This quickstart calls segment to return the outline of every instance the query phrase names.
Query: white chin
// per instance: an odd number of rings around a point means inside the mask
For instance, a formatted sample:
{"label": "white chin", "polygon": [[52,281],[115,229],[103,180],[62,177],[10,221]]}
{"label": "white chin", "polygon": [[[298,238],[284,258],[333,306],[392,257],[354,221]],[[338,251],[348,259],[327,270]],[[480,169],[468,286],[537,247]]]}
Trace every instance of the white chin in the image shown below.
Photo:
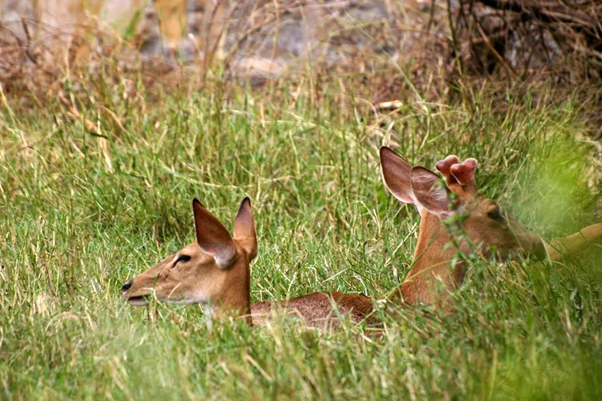
{"label": "white chin", "polygon": [[140,299],[128,299],[127,301],[130,305],[137,306],[144,306],[148,305],[148,301],[144,298]]}
{"label": "white chin", "polygon": [[[194,297],[175,299],[176,298],[164,299],[158,299],[162,302],[167,302],[172,304],[183,305],[204,304],[208,302],[208,297],[198,297]],[[134,297],[126,299],[130,305],[137,306],[145,306],[149,304],[147,297]]]}
{"label": "white chin", "polygon": [[209,300],[205,297],[190,297],[192,298],[176,299],[169,299],[168,302],[175,304],[181,305],[185,305],[202,304],[206,303]]}

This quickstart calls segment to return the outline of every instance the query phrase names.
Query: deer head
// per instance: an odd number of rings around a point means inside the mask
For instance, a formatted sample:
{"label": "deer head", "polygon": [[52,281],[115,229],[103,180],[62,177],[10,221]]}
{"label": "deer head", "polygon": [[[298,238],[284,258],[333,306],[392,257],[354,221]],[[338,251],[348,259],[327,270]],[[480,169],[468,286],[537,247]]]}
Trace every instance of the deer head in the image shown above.
{"label": "deer head", "polygon": [[234,237],[231,237],[226,228],[195,199],[192,202],[196,232],[196,242],[189,244],[173,255],[133,279],[126,282],[122,288],[122,295],[131,305],[145,305],[153,293],[160,300],[176,303],[189,304],[203,303],[212,305],[213,313],[219,315],[245,316],[246,321],[250,323],[250,263],[257,253],[256,234],[250,200],[245,197],[234,220]]}
{"label": "deer head", "polygon": [[448,290],[456,288],[463,280],[467,269],[462,262],[451,264],[458,253],[478,252],[486,256],[496,255],[503,260],[520,253],[544,258],[546,254],[545,245],[539,236],[526,230],[501,209],[496,202],[479,194],[474,179],[477,161],[471,158],[461,163],[456,156],[449,156],[437,163],[436,168],[442,174],[443,179],[433,172],[423,167],[410,165],[388,147],[381,147],[380,154],[384,181],[387,187],[396,198],[405,203],[413,203],[421,214],[418,243],[414,255],[413,266],[401,287],[401,294],[407,303],[432,303],[435,299],[435,286],[441,281]]}

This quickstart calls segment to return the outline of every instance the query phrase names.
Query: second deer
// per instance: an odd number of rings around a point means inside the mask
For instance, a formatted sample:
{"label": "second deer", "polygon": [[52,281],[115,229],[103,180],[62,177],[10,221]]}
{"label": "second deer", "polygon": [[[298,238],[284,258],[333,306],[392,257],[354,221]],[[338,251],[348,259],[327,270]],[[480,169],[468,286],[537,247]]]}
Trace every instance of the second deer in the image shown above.
{"label": "second deer", "polygon": [[[456,256],[476,252],[488,257],[495,255],[502,261],[520,253],[533,256],[537,259],[552,261],[560,259],[563,251],[570,253],[579,252],[589,244],[602,241],[602,224],[594,224],[571,236],[554,240],[549,245],[539,236],[527,230],[501,209],[496,202],[478,193],[474,177],[477,164],[475,159],[470,158],[461,163],[457,156],[450,155],[435,165],[444,178],[444,185],[438,175],[421,166],[412,166],[388,147],[381,147],[380,154],[384,181],[389,190],[399,201],[416,205],[421,217],[418,239],[414,254],[413,268],[408,272],[396,295],[409,304],[432,303],[443,298],[463,282],[467,270],[465,263]],[[443,286],[443,292],[437,290],[437,286]]]}

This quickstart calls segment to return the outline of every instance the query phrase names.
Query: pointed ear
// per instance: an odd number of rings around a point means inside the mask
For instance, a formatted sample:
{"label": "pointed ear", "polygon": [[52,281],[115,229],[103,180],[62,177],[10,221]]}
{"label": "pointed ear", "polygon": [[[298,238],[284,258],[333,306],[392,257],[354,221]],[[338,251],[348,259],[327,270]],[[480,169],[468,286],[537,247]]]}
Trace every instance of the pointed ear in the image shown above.
{"label": "pointed ear", "polygon": [[388,147],[384,146],[380,148],[380,157],[382,168],[382,172],[385,183],[390,192],[399,200],[406,203],[416,203],[412,192],[411,181],[411,174],[412,168],[407,162]]}
{"label": "pointed ear", "polygon": [[235,260],[236,254],[236,247],[226,228],[212,215],[207,211],[197,199],[193,199],[193,208],[195,223],[197,242],[203,252],[213,256],[219,267],[224,268],[230,267]]}
{"label": "pointed ear", "polygon": [[252,212],[251,203],[249,198],[245,197],[241,204],[234,221],[234,240],[240,243],[247,252],[249,256],[249,261],[253,260],[257,254],[257,240],[253,214]]}
{"label": "pointed ear", "polygon": [[419,203],[431,213],[438,215],[444,218],[448,217],[451,213],[449,206],[450,200],[445,186],[440,177],[431,171],[423,167],[416,166],[411,169],[411,184],[413,193]]}

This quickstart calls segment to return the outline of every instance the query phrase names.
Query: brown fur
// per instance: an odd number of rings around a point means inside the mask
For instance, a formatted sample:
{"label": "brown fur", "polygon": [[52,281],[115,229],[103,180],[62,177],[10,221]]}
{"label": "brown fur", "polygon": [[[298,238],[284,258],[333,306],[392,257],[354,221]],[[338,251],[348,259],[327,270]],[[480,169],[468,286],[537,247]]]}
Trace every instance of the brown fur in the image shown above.
{"label": "brown fur", "polygon": [[578,232],[569,236],[552,240],[548,245],[546,242],[546,249],[549,259],[553,261],[562,259],[563,255],[570,254],[576,254],[581,252],[588,248],[592,244],[602,244],[602,223],[597,223],[584,228]]}
{"label": "brown fur", "polygon": [[[176,303],[211,303],[216,317],[229,316],[242,316],[245,321],[251,324],[250,295],[250,263],[257,253],[254,223],[249,199],[247,197],[242,203],[236,218],[234,238],[230,237],[224,226],[195,200],[193,204],[197,241],[185,247],[124,285],[122,291],[124,298],[134,305],[144,305],[153,294],[159,299]],[[180,255],[184,255],[190,260],[174,263]]]}
{"label": "brown fur", "polygon": [[[510,217],[504,214],[495,202],[477,193],[474,181],[474,171],[476,167],[476,160],[470,158],[461,164],[456,156],[450,156],[436,164],[445,179],[445,187],[439,187],[437,176],[429,170],[422,167],[412,167],[389,148],[383,147],[381,151],[381,161],[385,183],[392,193],[403,202],[416,204],[421,213],[418,243],[415,250],[413,266],[396,294],[401,296],[404,302],[411,304],[432,303],[445,298],[446,294],[457,288],[463,281],[466,271],[465,266],[460,259],[452,269],[452,262],[459,251],[465,254],[475,250],[486,255],[493,248],[498,257],[505,259],[520,252],[537,254],[542,257],[545,253],[544,244],[539,236],[526,230]],[[444,292],[437,294],[438,287]]]}
{"label": "brown fur", "polygon": [[[264,323],[272,314],[286,314],[290,316],[299,317],[303,319],[309,327],[328,328],[336,327],[339,323],[338,315],[345,316],[351,319],[353,322],[358,323],[368,318],[367,323],[377,323],[370,315],[372,311],[372,302],[370,298],[359,295],[353,295],[336,292],[328,293],[319,292],[283,301],[269,301],[254,303],[251,307],[253,323],[257,325]],[[336,305],[336,311],[332,308]]]}
{"label": "brown fur", "polygon": [[[256,233],[250,202],[247,197],[242,203],[234,222],[234,238],[230,237],[224,226],[196,200],[193,203],[197,241],[189,245],[124,285],[123,292],[124,298],[134,305],[145,305],[153,294],[160,300],[178,303],[210,303],[213,308],[212,314],[216,317],[232,316],[244,319],[247,323],[260,324],[275,314],[281,314],[301,317],[309,327],[331,328],[339,324],[339,315],[345,316],[356,322],[360,322],[370,314],[372,307],[370,299],[364,296],[338,293],[316,293],[284,301],[262,302],[250,305],[250,263],[257,253]],[[182,255],[189,257],[188,261],[175,262]],[[332,305],[337,305],[336,312]]]}
{"label": "brown fur", "polygon": [[[414,255],[413,266],[395,294],[409,304],[432,303],[445,299],[448,293],[461,285],[467,270],[460,259],[452,269],[452,261],[458,252],[476,251],[488,257],[492,249],[501,260],[506,259],[519,253],[534,255],[540,259],[552,261],[561,259],[562,255],[581,252],[593,243],[602,243],[602,224],[594,224],[570,236],[553,240],[548,244],[537,235],[528,231],[501,210],[495,202],[479,194],[474,179],[477,163],[475,159],[468,159],[461,164],[457,156],[451,155],[438,162],[436,166],[445,179],[445,188],[437,188],[433,173],[422,167],[412,167],[389,148],[383,146],[380,153],[384,181],[391,192],[402,202],[415,204],[421,212],[421,219],[418,242]],[[446,225],[443,221],[459,217],[458,221]],[[443,292],[437,294],[437,287],[442,288]]]}

